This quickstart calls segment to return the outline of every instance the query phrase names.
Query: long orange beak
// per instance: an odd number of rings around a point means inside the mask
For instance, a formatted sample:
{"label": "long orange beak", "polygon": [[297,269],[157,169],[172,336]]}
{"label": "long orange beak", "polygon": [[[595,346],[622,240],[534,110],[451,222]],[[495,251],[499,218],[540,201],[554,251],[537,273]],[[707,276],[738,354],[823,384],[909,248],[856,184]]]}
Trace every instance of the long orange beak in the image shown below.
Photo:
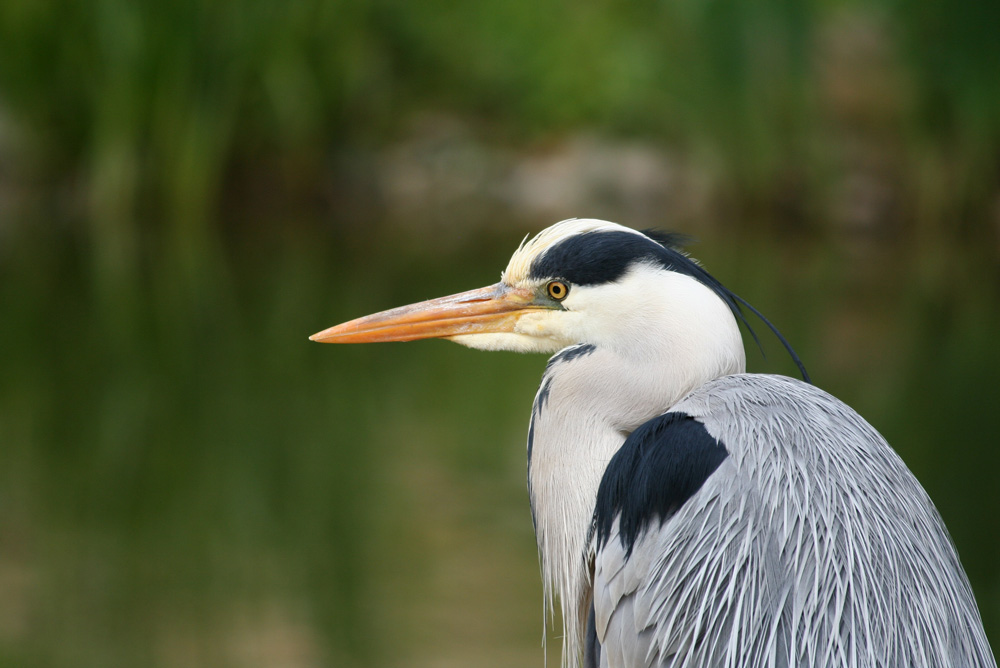
{"label": "long orange beak", "polygon": [[405,341],[432,338],[446,338],[459,335],[483,333],[512,332],[518,318],[526,312],[550,307],[535,302],[535,295],[529,290],[511,288],[501,282],[495,285],[392,309],[360,318],[329,328],[309,337],[313,341],[328,343],[359,343]]}

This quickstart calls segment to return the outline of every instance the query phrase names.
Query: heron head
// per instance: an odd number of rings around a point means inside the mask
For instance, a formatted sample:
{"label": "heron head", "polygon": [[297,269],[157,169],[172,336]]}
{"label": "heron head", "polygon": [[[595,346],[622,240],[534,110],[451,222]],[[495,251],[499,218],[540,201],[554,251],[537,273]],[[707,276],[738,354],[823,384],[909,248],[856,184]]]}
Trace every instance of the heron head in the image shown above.
{"label": "heron head", "polygon": [[415,340],[429,338],[445,338],[477,349],[551,353],[573,344],[588,343],[603,330],[601,320],[613,324],[623,315],[622,293],[628,293],[627,286],[619,286],[630,266],[639,264],[643,257],[642,246],[663,249],[657,242],[634,230],[603,221],[574,219],[557,223],[521,244],[502,273],[500,282],[486,287],[381,312],[332,327],[309,337],[318,342],[354,343]]}
{"label": "heron head", "polygon": [[332,327],[309,337],[318,342],[355,343],[444,338],[477,349],[549,353],[580,343],[594,344],[647,355],[653,346],[703,350],[712,339],[731,349],[737,347],[742,360],[742,347],[735,318],[745,321],[737,302],[743,303],[677,247],[678,236],[643,233],[609,222],[590,219],[572,219],[555,224],[519,246],[497,284],[382,312]]}

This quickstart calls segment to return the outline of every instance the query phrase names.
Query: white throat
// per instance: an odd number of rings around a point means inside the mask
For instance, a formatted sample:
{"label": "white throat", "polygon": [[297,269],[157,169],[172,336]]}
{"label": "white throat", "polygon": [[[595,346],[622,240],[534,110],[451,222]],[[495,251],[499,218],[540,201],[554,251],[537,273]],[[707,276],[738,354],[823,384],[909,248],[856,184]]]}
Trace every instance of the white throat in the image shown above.
{"label": "white throat", "polygon": [[[667,410],[694,389],[715,378],[744,371],[745,361],[740,331],[730,310],[709,288],[686,276],[639,264],[613,285],[587,287],[574,308],[587,323],[582,344],[556,354],[545,371],[534,405],[530,433],[529,486],[547,608],[551,611],[558,594],[564,626],[563,666],[576,665],[582,655],[583,638],[591,594],[589,539],[598,487],[610,459],[634,429]],[[614,306],[598,318],[593,311],[597,304]]]}

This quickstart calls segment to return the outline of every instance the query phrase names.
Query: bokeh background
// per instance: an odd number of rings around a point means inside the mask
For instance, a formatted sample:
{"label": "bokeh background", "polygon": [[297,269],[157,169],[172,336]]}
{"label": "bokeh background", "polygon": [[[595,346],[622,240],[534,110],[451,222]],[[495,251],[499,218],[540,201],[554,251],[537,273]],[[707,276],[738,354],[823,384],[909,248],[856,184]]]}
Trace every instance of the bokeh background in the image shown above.
{"label": "bokeh background", "polygon": [[[133,3],[126,0],[7,0],[0,5],[0,667],[542,666],[541,592],[524,482],[526,421],[544,358],[469,351],[445,342],[343,348],[310,344],[307,335],[362,313],[492,283],[523,236],[565,217],[582,216],[686,232],[700,240],[691,250],[720,279],[767,314],[797,347],[817,383],[851,403],[889,438],[935,499],[961,553],[994,646],[1000,645],[1000,390],[1000,3],[983,0],[698,0],[474,3],[443,0],[230,0]],[[793,373],[779,345],[765,336],[766,359],[748,346],[751,370]]]}

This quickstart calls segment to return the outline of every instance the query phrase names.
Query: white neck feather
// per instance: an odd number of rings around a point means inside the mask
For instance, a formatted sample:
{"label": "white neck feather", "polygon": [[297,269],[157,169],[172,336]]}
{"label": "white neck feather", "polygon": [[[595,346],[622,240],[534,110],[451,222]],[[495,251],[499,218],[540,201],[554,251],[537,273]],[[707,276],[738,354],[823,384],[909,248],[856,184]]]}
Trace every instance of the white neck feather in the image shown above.
{"label": "white neck feather", "polygon": [[591,590],[588,537],[600,480],[612,456],[636,427],[663,413],[692,390],[714,378],[744,371],[745,361],[740,331],[729,309],[711,290],[690,277],[640,265],[616,283],[579,289],[573,307],[581,316],[580,342],[595,346],[593,352],[554,364],[545,372],[533,414],[529,483],[547,607],[551,611],[558,594],[564,626],[563,666],[577,665],[581,656]]}

